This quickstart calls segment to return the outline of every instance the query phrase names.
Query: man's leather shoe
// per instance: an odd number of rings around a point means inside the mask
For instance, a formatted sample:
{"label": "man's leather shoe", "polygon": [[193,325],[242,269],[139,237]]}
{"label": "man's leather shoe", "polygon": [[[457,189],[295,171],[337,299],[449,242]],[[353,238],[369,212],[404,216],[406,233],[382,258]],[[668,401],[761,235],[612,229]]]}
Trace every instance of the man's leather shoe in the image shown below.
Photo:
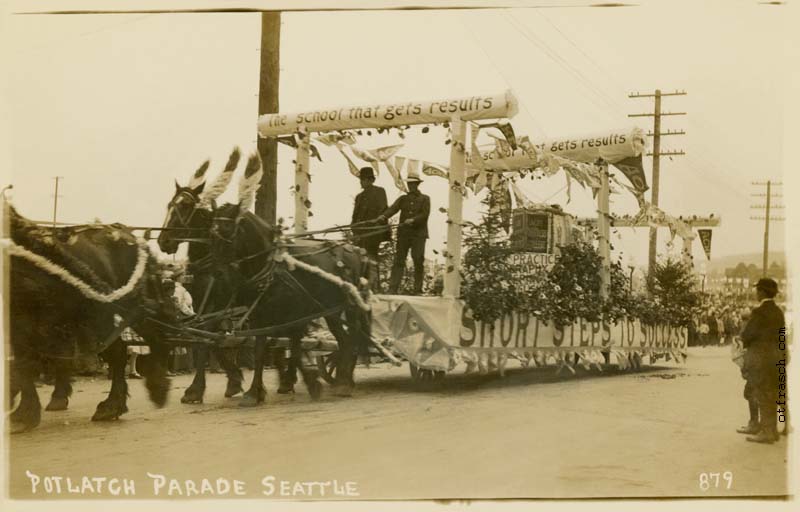
{"label": "man's leather shoe", "polygon": [[773,434],[769,434],[762,431],[758,435],[754,436],[749,436],[745,439],[748,441],[764,444],[772,444],[778,441],[778,437],[777,433]]}
{"label": "man's leather shoe", "polygon": [[741,427],[736,430],[737,433],[743,434],[754,435],[759,433],[760,429],[758,426],[750,425],[746,425],[748,426]]}

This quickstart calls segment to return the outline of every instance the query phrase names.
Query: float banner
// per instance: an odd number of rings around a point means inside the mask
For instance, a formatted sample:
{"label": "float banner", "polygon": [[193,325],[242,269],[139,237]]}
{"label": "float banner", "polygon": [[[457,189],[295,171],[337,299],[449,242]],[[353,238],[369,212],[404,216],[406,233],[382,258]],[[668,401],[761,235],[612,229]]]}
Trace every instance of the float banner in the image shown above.
{"label": "float banner", "polygon": [[533,145],[538,151],[552,154],[568,159],[586,163],[595,163],[600,157],[612,165],[631,157],[639,156],[644,152],[646,142],[644,131],[638,128],[633,128],[583,136],[561,138]]}
{"label": "float banner", "polygon": [[703,248],[708,260],[710,260],[711,247],[712,233],[712,229],[698,229],[698,234],[702,244]]}
{"label": "float banner", "polygon": [[648,189],[642,163],[641,156],[645,148],[645,134],[639,127],[630,129],[578,137],[557,139],[536,144],[528,141],[528,137],[518,137],[520,144],[516,150],[507,145],[497,145],[491,150],[481,151],[482,164],[478,162],[472,163],[473,156],[470,152],[466,154],[467,167],[475,169],[513,171],[523,169],[532,169],[545,165],[539,154],[549,154],[577,162],[593,164],[600,158],[617,167],[627,176],[637,191],[643,192]]}
{"label": "float banner", "polygon": [[517,114],[518,106],[517,101],[511,90],[500,95],[476,96],[435,101],[364,105],[293,113],[281,113],[261,115],[258,120],[258,129],[260,137],[273,137],[298,132],[301,126],[308,132],[323,132],[364,128],[376,128],[396,126],[446,122],[457,116],[465,121],[472,120],[510,118]]}
{"label": "float banner", "polygon": [[616,323],[587,321],[580,319],[569,325],[558,327],[527,313],[514,312],[506,314],[491,325],[475,320],[470,310],[461,301],[439,297],[419,297],[388,295],[375,295],[372,304],[372,334],[379,340],[386,341],[412,363],[422,368],[449,371],[460,361],[469,361],[470,355],[480,352],[521,354],[539,351],[562,353],[589,351],[635,352],[656,354],[685,353],[688,340],[687,328],[664,325],[645,325],[636,319],[621,320]]}

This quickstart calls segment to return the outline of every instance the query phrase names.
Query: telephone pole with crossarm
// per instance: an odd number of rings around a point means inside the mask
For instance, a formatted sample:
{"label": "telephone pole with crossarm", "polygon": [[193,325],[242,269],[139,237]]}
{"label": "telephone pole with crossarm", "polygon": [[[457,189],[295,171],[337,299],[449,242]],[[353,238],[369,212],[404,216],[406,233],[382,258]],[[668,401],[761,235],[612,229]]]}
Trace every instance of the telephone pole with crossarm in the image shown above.
{"label": "telephone pole with crossarm", "polygon": [[[688,94],[684,91],[676,91],[668,93],[663,93],[657,88],[653,94],[629,94],[629,98],[654,98],[654,113],[629,114],[628,117],[654,117],[653,130],[646,135],[653,137],[653,151],[646,156],[652,156],[652,174],[651,203],[655,206],[659,206],[660,156],[680,156],[686,154],[682,151],[661,151],[661,137],[671,135],[684,135],[685,131],[661,131],[661,117],[666,116],[686,115],[686,112],[661,112],[661,101],[663,96],[682,96]],[[651,228],[649,239],[648,272],[651,272],[654,268],[656,260],[657,238],[657,228]]]}

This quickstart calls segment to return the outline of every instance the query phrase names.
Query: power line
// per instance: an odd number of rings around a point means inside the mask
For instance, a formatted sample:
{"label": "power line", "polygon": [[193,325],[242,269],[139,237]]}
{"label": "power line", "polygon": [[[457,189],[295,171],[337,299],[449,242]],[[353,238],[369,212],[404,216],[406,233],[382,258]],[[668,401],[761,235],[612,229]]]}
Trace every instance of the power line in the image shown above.
{"label": "power line", "polygon": [[[469,29],[463,19],[457,18],[459,22],[468,34],[482,51],[489,62],[500,75],[509,88],[513,89],[511,82],[506,75],[488,53],[477,38],[474,32]],[[547,134],[543,127],[537,122],[535,118],[529,110],[525,102],[522,98],[519,98],[519,103],[523,109],[535,126],[544,136],[546,138]]]}
{"label": "power line", "polygon": [[510,25],[526,39],[555,63],[564,69],[579,81],[589,92],[598,97],[608,105],[602,106],[593,99],[591,101],[596,105],[603,109],[610,108],[613,113],[614,110],[613,101],[610,101],[602,90],[593,85],[582,72],[568,63],[568,62],[542,40],[533,34],[517,20],[506,13],[503,13]]}

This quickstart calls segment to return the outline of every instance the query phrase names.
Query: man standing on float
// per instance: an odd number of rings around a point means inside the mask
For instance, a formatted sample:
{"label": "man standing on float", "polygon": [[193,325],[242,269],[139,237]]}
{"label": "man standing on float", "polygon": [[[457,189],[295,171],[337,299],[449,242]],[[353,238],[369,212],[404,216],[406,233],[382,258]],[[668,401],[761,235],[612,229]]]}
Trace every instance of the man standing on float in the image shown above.
{"label": "man standing on float", "polygon": [[[387,209],[387,198],[385,190],[381,187],[374,185],[375,179],[373,168],[369,167],[360,168],[359,175],[362,191],[356,196],[352,216],[352,225],[361,225],[373,220],[377,214],[378,215]],[[374,226],[353,227],[353,232],[355,239],[354,243],[365,250],[368,256],[372,261],[370,280],[373,292],[379,290],[379,275],[378,268],[380,244],[385,241],[391,241],[391,234],[387,226],[383,225],[386,229],[382,231]]]}
{"label": "man standing on float", "polygon": [[403,277],[407,256],[410,249],[414,268],[414,295],[421,295],[424,272],[424,263],[425,247],[428,236],[428,228],[427,223],[430,212],[430,198],[417,190],[422,180],[416,172],[410,171],[406,180],[409,192],[401,196],[375,220],[382,222],[390,218],[400,211],[400,224],[398,228],[395,256],[391,274],[389,294],[397,294]]}

